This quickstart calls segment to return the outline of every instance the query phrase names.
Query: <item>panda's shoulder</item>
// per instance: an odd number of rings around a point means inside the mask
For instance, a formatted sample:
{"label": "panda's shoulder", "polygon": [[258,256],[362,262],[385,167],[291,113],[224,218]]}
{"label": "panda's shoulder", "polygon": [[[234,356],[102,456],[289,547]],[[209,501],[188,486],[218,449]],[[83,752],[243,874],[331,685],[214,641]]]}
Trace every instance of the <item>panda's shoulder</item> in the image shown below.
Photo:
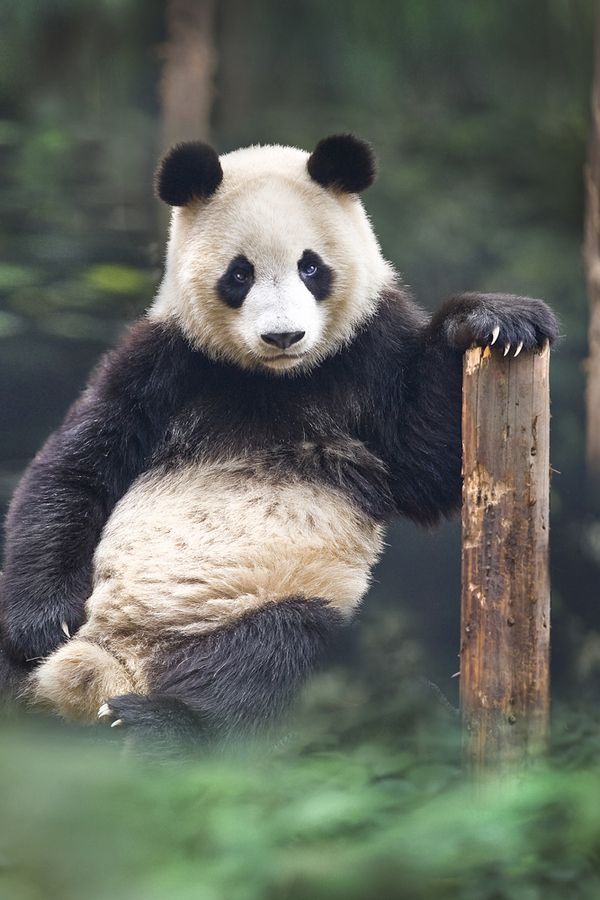
{"label": "panda's shoulder", "polygon": [[103,356],[91,376],[88,389],[91,393],[100,394],[108,400],[128,397],[137,398],[157,396],[165,399],[184,383],[191,384],[194,372],[198,367],[198,355],[193,350],[181,331],[174,323],[158,322],[143,316],[127,328],[116,345]]}
{"label": "panda's shoulder", "polygon": [[408,288],[400,284],[387,288],[382,292],[377,309],[376,316],[380,331],[391,336],[404,336],[409,337],[420,332],[429,319],[428,315],[418,306]]}
{"label": "panda's shoulder", "polygon": [[427,315],[415,303],[407,289],[402,286],[392,286],[382,292],[374,314],[366,323],[356,341],[355,353],[363,359],[377,360],[383,365],[391,358],[398,359],[405,355],[409,356],[420,339],[421,334],[428,321]]}

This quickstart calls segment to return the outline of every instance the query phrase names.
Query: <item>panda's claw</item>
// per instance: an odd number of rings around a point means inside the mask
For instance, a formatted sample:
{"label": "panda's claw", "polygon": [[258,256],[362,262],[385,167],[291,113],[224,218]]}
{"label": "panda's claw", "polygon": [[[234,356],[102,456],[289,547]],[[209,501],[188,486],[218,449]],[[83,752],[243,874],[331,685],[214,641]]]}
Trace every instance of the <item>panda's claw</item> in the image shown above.
{"label": "panda's claw", "polygon": [[[104,702],[100,707],[97,714],[97,718],[101,720],[115,715],[115,712],[107,702]],[[111,729],[112,728],[121,726],[125,724],[124,718],[119,718],[114,719],[110,724]]]}
{"label": "panda's claw", "polygon": [[495,326],[492,332],[490,346],[494,345],[498,338],[500,329],[499,326]]}
{"label": "panda's claw", "polygon": [[98,719],[100,719],[111,715],[112,711],[107,703],[103,703],[100,707],[97,714]]}
{"label": "panda's claw", "polygon": [[511,345],[510,343],[506,343],[504,351],[503,356],[506,357],[510,351]]}
{"label": "panda's claw", "polygon": [[71,635],[70,630],[66,621],[62,621],[64,622],[61,622],[61,629],[67,638],[70,639]]}
{"label": "panda's claw", "polygon": [[516,358],[520,353],[522,351],[524,342],[520,341],[516,349],[514,354],[514,358]]}

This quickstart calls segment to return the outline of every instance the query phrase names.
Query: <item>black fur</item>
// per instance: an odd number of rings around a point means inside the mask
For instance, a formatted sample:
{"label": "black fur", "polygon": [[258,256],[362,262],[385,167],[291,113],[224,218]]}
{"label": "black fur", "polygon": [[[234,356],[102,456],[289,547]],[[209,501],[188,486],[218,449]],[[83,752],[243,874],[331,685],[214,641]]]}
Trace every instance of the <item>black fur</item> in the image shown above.
{"label": "black fur", "polygon": [[222,300],[230,307],[236,309],[241,306],[254,282],[254,268],[251,262],[243,255],[238,255],[231,261],[226,270],[216,283],[217,291]]}
{"label": "black fur", "polygon": [[[302,256],[298,263],[298,269],[301,279],[308,289],[313,295],[317,301],[323,301],[328,297],[331,291],[334,276],[333,271],[322,259],[319,254],[314,251],[308,249],[304,251]],[[316,271],[312,274],[307,267],[315,267]]]}
{"label": "black fur", "polygon": [[308,174],[318,183],[327,188],[332,188],[351,193],[362,192],[372,184],[376,176],[376,162],[374,152],[368,143],[350,134],[340,134],[321,139],[307,162]]}
{"label": "black fur", "polygon": [[223,177],[223,171],[216,151],[208,145],[200,142],[188,142],[176,145],[169,151],[158,166],[155,177],[156,192],[159,198],[171,206],[184,206],[194,199],[207,199],[218,189]]}
{"label": "black fur", "polygon": [[342,622],[341,614],[322,600],[290,598],[264,607],[242,618],[235,624],[204,636],[183,638],[161,648],[153,662],[155,684],[150,696],[131,694],[108,699],[112,720],[120,720],[129,731],[157,740],[163,745],[223,737],[242,732],[251,732],[277,719],[285,709],[307,676],[323,658]]}
{"label": "black fur", "polygon": [[[375,520],[385,521],[400,513],[427,525],[454,511],[460,503],[461,471],[460,421],[462,349],[472,343],[487,343],[494,328],[499,327],[498,347],[523,340],[527,348],[556,340],[557,326],[553,314],[541,301],[495,295],[468,295],[452,300],[430,320],[400,291],[384,296],[378,314],[359,332],[354,341],[311,372],[288,376],[247,370],[213,361],[189,345],[177,328],[141,320],[100,364],[87,389],[26,472],[12,502],[7,521],[4,576],[0,585],[4,637],[11,656],[20,662],[46,655],[65,639],[60,623],[66,622],[72,633],[80,626],[91,587],[92,556],[103,527],[114,505],[140,473],[152,467],[174,467],[198,458],[239,457],[246,477],[252,477],[252,466],[266,464],[285,479],[290,473],[337,488]],[[233,661],[239,659],[242,632],[216,633],[210,640],[219,644],[221,657],[229,660],[222,689],[229,697],[227,682],[232,679],[231,700],[222,699],[227,711],[243,681],[235,675]],[[188,702],[185,685],[195,685],[188,673],[173,695],[167,667],[157,693]],[[258,660],[245,659],[247,680],[257,677],[256,692],[265,691]],[[253,684],[244,687],[253,701],[244,707],[244,716],[260,706]],[[289,622],[301,615],[295,606],[294,616],[271,628],[290,634]],[[213,646],[207,638],[198,644],[198,654]],[[243,627],[259,634],[258,618]],[[274,635],[270,633],[262,652],[267,654]],[[188,644],[178,665],[184,668]],[[263,702],[277,705],[272,694]],[[202,709],[214,717],[217,708]]]}
{"label": "black fur", "polygon": [[30,670],[25,664],[16,662],[9,654],[5,647],[0,644],[0,713],[15,706],[21,694],[25,690]]}

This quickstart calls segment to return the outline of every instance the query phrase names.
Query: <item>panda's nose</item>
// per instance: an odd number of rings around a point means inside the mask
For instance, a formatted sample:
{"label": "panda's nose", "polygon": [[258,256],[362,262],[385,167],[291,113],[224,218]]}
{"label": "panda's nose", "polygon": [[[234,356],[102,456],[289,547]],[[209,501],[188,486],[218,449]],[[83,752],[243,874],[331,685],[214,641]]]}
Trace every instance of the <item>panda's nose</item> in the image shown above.
{"label": "panda's nose", "polygon": [[262,340],[267,344],[278,347],[283,350],[287,349],[292,345],[298,342],[304,337],[305,333],[304,331],[297,331],[295,332],[267,333],[261,335]]}

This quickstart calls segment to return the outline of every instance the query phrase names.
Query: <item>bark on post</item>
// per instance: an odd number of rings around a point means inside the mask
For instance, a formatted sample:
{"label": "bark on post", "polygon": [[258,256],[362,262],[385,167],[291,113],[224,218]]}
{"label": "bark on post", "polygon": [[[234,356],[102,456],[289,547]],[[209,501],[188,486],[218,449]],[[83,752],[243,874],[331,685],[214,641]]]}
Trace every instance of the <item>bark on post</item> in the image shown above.
{"label": "bark on post", "polygon": [[548,570],[549,454],[549,350],[510,358],[488,348],[473,348],[465,353],[463,387],[463,524],[461,639],[461,700],[466,758],[475,771],[521,764],[544,747],[549,721],[549,662],[550,596]]}

